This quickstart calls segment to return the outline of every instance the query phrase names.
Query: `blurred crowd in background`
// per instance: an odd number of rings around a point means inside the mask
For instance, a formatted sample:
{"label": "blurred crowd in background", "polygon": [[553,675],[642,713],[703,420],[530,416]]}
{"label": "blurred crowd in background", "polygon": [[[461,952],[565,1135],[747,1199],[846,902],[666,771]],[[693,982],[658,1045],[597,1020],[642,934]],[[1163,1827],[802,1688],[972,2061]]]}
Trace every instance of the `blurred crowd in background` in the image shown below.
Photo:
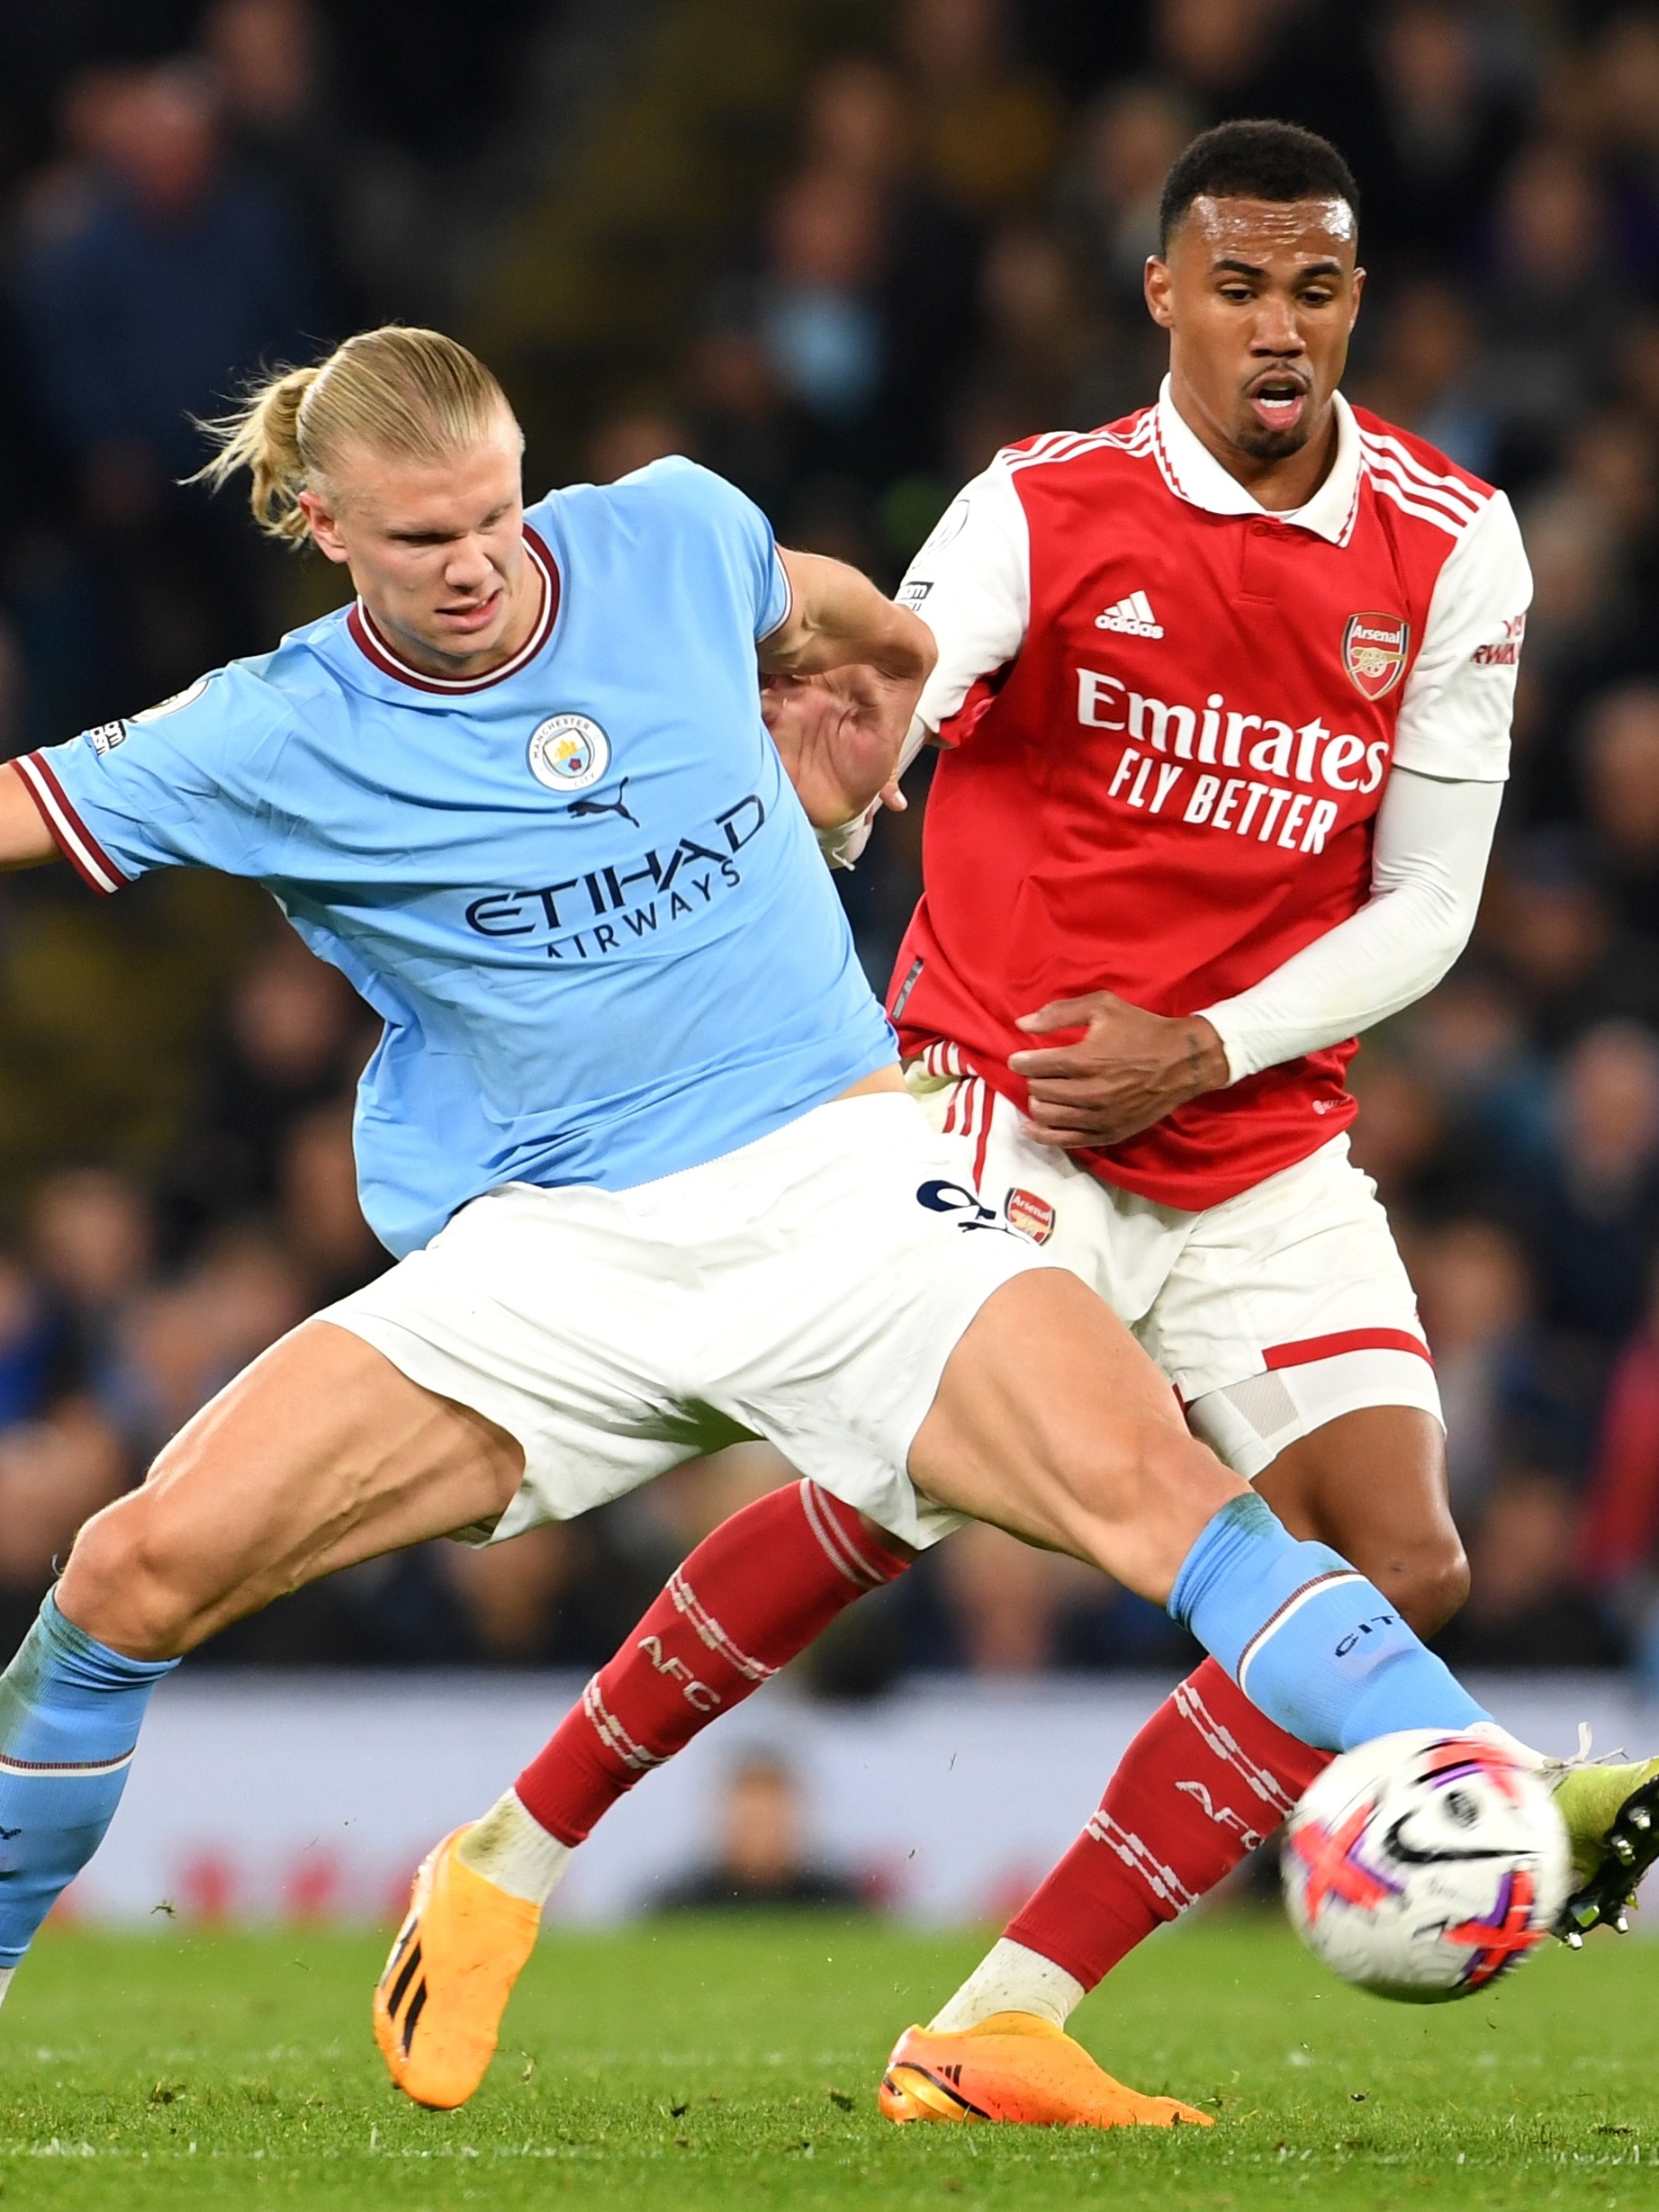
{"label": "blurred crowd in background", "polygon": [[[1445,1641],[1466,1664],[1659,1667],[1659,9],[1504,0],[497,0],[485,37],[458,41],[443,0],[88,0],[0,17],[0,757],[145,706],[341,598],[338,572],[258,544],[237,502],[182,483],[204,454],[197,431],[249,374],[384,318],[442,322],[500,369],[528,431],[531,490],[689,451],[746,489],[789,543],[852,559],[889,588],[959,484],[1013,438],[1115,418],[1155,396],[1162,348],[1140,301],[1161,175],[1193,130],[1231,114],[1289,116],[1332,136],[1358,174],[1368,290],[1347,389],[1512,494],[1537,576],[1501,844],[1475,942],[1446,985],[1361,1052],[1357,1154],[1379,1183],[1414,1273],[1447,1402],[1454,1503],[1474,1562],[1474,1598]],[[180,877],[147,881],[107,912],[52,869],[0,886],[0,1641],[9,1650],[82,1516],[124,1487],[218,1384],[295,1320],[386,1263],[356,1209],[349,1089],[374,1038],[364,1010],[251,890]],[[689,1544],[780,1470],[760,1447],[741,1447],[604,1513],[483,1552],[446,1544],[335,1578],[220,1639],[203,1663],[586,1663],[605,1655]],[[850,1616],[806,1664],[821,1688],[856,1695],[921,1666],[1005,1674],[1180,1661],[1163,1616],[1085,1571],[974,1528]],[[926,762],[843,893],[878,989],[916,895]]]}

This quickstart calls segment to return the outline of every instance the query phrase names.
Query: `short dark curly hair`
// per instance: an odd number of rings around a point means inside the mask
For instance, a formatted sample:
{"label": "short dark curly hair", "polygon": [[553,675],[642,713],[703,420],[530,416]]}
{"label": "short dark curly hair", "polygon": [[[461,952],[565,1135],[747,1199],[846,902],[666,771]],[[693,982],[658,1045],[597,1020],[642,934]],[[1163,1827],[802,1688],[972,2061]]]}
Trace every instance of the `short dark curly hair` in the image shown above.
{"label": "short dark curly hair", "polygon": [[1226,121],[1199,135],[1177,156],[1164,183],[1159,209],[1160,252],[1167,250],[1173,231],[1195,199],[1201,196],[1252,198],[1276,202],[1339,198],[1346,201],[1358,220],[1359,196],[1355,179],[1343,157],[1327,139],[1301,127],[1279,121],[1261,119]]}

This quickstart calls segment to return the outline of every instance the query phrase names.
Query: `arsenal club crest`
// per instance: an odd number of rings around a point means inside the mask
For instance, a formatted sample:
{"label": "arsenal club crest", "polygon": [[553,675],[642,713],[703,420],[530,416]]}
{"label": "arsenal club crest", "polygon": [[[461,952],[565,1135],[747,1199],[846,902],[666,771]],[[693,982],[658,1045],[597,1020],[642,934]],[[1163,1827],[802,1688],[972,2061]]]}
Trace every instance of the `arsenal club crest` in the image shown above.
{"label": "arsenal club crest", "polygon": [[1405,668],[1410,638],[1410,625],[1403,617],[1375,613],[1357,613],[1349,617],[1344,633],[1342,658],[1345,668],[1358,690],[1371,701],[1380,700],[1394,688]]}
{"label": "arsenal club crest", "polygon": [[1014,1188],[1006,1195],[1005,1210],[1011,1227],[1038,1245],[1047,1244],[1053,1234],[1056,1218],[1054,1207],[1044,1199],[1022,1188]]}

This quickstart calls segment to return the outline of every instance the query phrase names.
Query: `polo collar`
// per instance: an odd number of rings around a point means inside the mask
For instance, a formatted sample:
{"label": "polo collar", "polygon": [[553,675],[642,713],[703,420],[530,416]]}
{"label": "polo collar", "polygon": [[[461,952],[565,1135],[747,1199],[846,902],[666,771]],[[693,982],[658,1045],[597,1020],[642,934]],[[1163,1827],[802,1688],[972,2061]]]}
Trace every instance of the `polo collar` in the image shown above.
{"label": "polo collar", "polygon": [[1352,410],[1340,391],[1332,397],[1338,427],[1337,452],[1330,471],[1311,499],[1298,510],[1276,511],[1265,508],[1238,480],[1222,468],[1177,410],[1168,374],[1163,382],[1154,412],[1155,445],[1160,468],[1172,490],[1190,503],[1212,514],[1258,517],[1309,530],[1333,544],[1345,543],[1351,530],[1357,505],[1361,467],[1359,436]]}

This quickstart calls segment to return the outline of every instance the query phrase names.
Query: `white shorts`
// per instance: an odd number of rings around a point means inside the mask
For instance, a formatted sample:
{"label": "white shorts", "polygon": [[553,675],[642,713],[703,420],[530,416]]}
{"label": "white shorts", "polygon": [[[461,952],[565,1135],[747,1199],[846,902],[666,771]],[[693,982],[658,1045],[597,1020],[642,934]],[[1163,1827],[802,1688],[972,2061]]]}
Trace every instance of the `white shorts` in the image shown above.
{"label": "white shorts", "polygon": [[1286,1445],[1346,1413],[1378,1405],[1420,1407],[1445,1425],[1435,1377],[1411,1284],[1372,1182],[1350,1162],[1346,1134],[1238,1196],[1199,1212],[1183,1211],[1104,1183],[1068,1156],[1033,1141],[1017,1109],[977,1076],[942,1082],[920,1061],[908,1072],[913,1090],[985,1202],[1095,1290],[1124,1320],[1181,1397],[1191,1429],[1246,1479],[1253,1479]]}
{"label": "white shorts", "polygon": [[475,1409],[517,1438],[525,1453],[525,1482],[491,1536],[573,1516],[632,1490],[678,1463],[746,1436],[766,1438],[805,1474],[917,1549],[948,1533],[961,1518],[916,1497],[906,1458],[951,1351],[988,1295],[1019,1272],[1059,1263],[987,1214],[960,1181],[957,1155],[906,1095],[874,1093],[823,1105],[758,1142],[696,1168],[622,1191],[509,1184],[464,1207],[430,1244],[320,1317],[359,1335],[418,1384]]}

